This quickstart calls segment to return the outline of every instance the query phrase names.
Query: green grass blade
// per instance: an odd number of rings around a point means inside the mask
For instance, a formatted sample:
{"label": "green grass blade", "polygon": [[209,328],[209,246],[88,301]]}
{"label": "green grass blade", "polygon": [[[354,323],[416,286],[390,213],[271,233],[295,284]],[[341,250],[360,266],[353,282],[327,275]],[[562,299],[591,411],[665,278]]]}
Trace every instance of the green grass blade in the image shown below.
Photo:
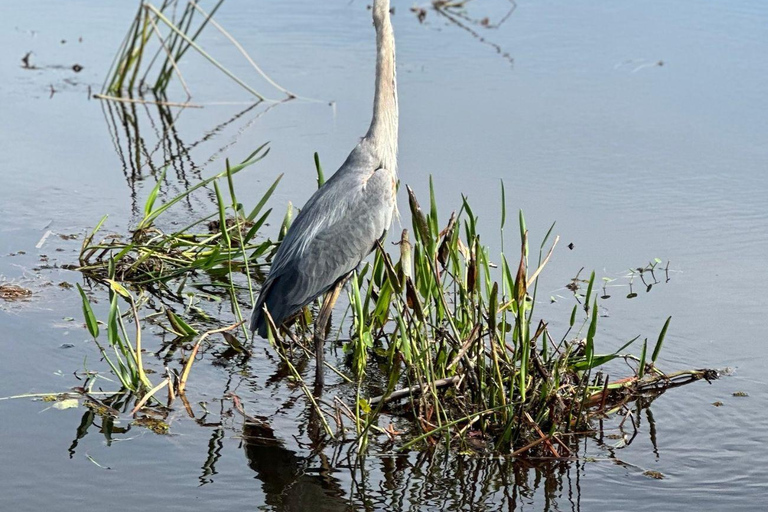
{"label": "green grass blade", "polygon": [[319,189],[325,182],[324,174],[321,163],[319,157],[319,155],[316,151],[314,154],[314,161],[316,169],[317,177],[317,185]]}
{"label": "green grass blade", "polygon": [[658,357],[663,344],[664,339],[672,317],[670,315],[667,319],[662,329],[652,354],[651,360],[654,364]]}
{"label": "green grass blade", "polygon": [[178,333],[184,336],[196,336],[200,333],[198,331],[190,326],[179,316],[172,311],[166,307],[166,314],[171,324]]}
{"label": "green grass blade", "polygon": [[246,235],[243,239],[243,244],[248,244],[258,231],[264,223],[272,211],[272,209],[269,209],[257,220],[249,230]]}
{"label": "green grass blade", "polygon": [[160,191],[160,187],[165,180],[165,174],[168,169],[166,166],[160,174],[160,177],[147,198],[147,201],[144,205],[144,218],[146,219],[152,213],[152,209],[155,205],[155,199],[157,199],[157,195]]}
{"label": "green grass blade", "polygon": [[503,179],[500,180],[501,190],[501,218],[500,229],[503,230],[505,226],[506,218],[506,200],[505,187]]}
{"label": "green grass blade", "polygon": [[265,193],[262,197],[258,203],[247,217],[248,222],[253,220],[260,212],[263,207],[274,192],[277,186],[281,180],[284,174],[280,174],[277,178]]}
{"label": "green grass blade", "polygon": [[594,354],[594,338],[596,333],[597,325],[598,313],[597,300],[595,299],[593,307],[592,316],[588,331],[585,351],[587,359],[590,359]]}
{"label": "green grass blade", "polygon": [[226,220],[225,206],[217,182],[214,182],[214,187],[218,205],[219,212],[220,230],[222,235],[222,239],[225,247],[229,248],[231,246],[231,242],[229,232],[227,227]]}
{"label": "green grass blade", "polygon": [[584,301],[584,305],[585,311],[589,312],[589,306],[595,278],[595,273],[596,272],[592,271]]}
{"label": "green grass blade", "polygon": [[437,238],[439,232],[438,223],[438,216],[432,174],[429,178],[430,200],[430,204],[429,225],[431,233],[433,238]]}

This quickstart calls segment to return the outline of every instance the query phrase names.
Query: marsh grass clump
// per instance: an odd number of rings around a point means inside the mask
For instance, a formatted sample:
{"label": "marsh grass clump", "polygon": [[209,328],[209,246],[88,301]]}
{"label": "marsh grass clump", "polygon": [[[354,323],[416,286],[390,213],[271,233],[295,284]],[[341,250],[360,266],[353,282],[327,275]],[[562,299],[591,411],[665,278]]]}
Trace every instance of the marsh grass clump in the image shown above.
{"label": "marsh grass clump", "polygon": [[[105,221],[105,216],[84,240],[80,252],[80,270],[89,282],[107,287],[109,304],[106,322],[97,320],[91,298],[78,283],[87,328],[109,368],[120,383],[121,390],[136,397],[140,409],[160,390],[167,387],[170,403],[175,395],[183,395],[193,362],[206,338],[212,334],[227,332],[244,324],[240,303],[248,304],[253,295],[253,279],[276,246],[271,240],[255,241],[256,235],[272,211],[263,209],[282,177],[272,184],[249,213],[237,199],[232,176],[264,158],[269,150],[264,144],[238,165],[227,165],[224,171],[200,182],[158,206],[156,202],[163,182],[162,176],[147,198],[143,217],[130,236],[108,235],[96,243],[96,235]],[[166,378],[156,385],[149,378],[142,340],[143,326],[157,326],[191,345],[192,349],[176,371],[166,368]],[[215,212],[171,233],[165,233],[158,227],[165,213],[198,189],[213,185],[217,207]],[[228,298],[237,323],[223,327],[193,304],[200,296],[220,300]],[[185,307],[185,313],[177,312],[163,301],[169,298]],[[229,194],[226,200],[219,189],[218,180],[226,180]],[[103,339],[101,326],[106,326],[106,344]],[[89,373],[87,381],[92,387],[94,380]],[[162,306],[154,303],[153,298],[161,299]],[[205,327],[212,328],[201,334]]]}
{"label": "marsh grass clump", "polygon": [[[274,191],[282,176],[278,177],[248,213],[237,199],[232,178],[237,173],[265,157],[269,151],[264,144],[236,167],[228,164],[224,171],[202,181],[159,206],[155,205],[163,180],[162,175],[147,198],[142,218],[129,237],[110,234],[97,241],[96,236],[107,217],[102,219],[91,233],[84,238],[79,255],[80,270],[89,278],[104,283],[114,280],[150,290],[173,290],[179,296],[190,278],[202,274],[209,278],[198,282],[193,279],[190,285],[211,288],[235,286],[230,278],[232,273],[246,276],[245,282],[240,284],[252,288],[250,274],[261,266],[276,245],[270,240],[257,241],[255,237],[271,213],[271,209],[264,211],[264,207]],[[216,200],[216,211],[172,232],[164,232],[158,225],[158,219],[172,207],[199,189],[213,184]],[[218,180],[226,180],[230,197],[224,198],[218,185]]]}
{"label": "marsh grass clump", "polygon": [[[504,231],[507,221],[503,184],[501,220],[502,253],[494,257],[481,241],[474,212],[466,198],[444,225],[440,224],[431,180],[429,209],[424,211],[412,190],[407,190],[413,229],[403,231],[392,254],[379,245],[372,260],[352,275],[348,287],[349,307],[340,328],[350,330],[339,368],[331,367],[340,378],[340,396],[325,400],[321,389],[310,389],[294,361],[309,353],[313,307],[306,308],[292,328],[270,329],[270,341],[293,385],[304,391],[314,420],[328,441],[348,439],[352,433],[359,453],[366,451],[371,434],[400,439],[399,449],[423,449],[443,442],[446,446],[531,456],[569,457],[579,436],[592,431],[595,421],[619,413],[630,415],[629,404],[647,401],[670,388],[697,380],[718,378],[714,370],[695,370],[665,373],[656,366],[671,319],[667,320],[656,337],[631,339],[615,352],[602,353],[597,335],[599,296],[608,294],[592,275],[570,288],[576,300],[561,334],[556,336],[537,308],[538,281],[557,245],[552,226],[539,244],[532,246],[522,212],[518,215],[519,243],[512,259],[504,252]],[[267,155],[264,145],[243,162],[197,184],[184,193],[156,207],[161,180],[148,196],[141,221],[128,240],[108,236],[95,244],[96,229],[84,240],[80,258],[84,275],[110,289],[105,344],[88,295],[79,287],[87,326],[112,373],[119,378],[122,393],[135,397],[131,413],[142,411],[163,418],[178,395],[191,415],[190,405],[184,397],[192,366],[200,351],[210,347],[213,334],[223,333],[229,352],[249,357],[249,348],[230,333],[244,323],[240,305],[253,303],[253,281],[290,225],[292,208],[288,208],[276,241],[253,241],[271,211],[261,212],[279,182],[275,180],[248,215],[238,201],[231,176]],[[211,287],[230,302],[236,323],[229,325],[209,316],[202,322],[191,307],[140,314],[149,307],[151,297],[179,297],[187,287],[199,291]],[[188,346],[177,366],[165,360],[166,372],[159,383],[151,381],[142,347],[142,327],[150,323],[176,335]],[[209,184],[214,190],[218,211],[168,235],[157,227],[161,214],[196,190]],[[411,428],[400,431],[378,425],[383,418],[406,420]],[[654,272],[657,261],[633,271],[641,275]],[[229,196],[226,201],[217,181],[226,179]],[[163,405],[155,396],[166,388],[168,400]],[[640,347],[639,356],[625,352],[633,343]],[[316,157],[318,184],[323,182],[322,169]]]}
{"label": "marsh grass clump", "polygon": [[[666,374],[655,366],[671,319],[666,321],[655,341],[643,340],[639,357],[623,352],[640,339],[636,337],[614,352],[601,354],[597,338],[598,290],[593,272],[578,303],[573,306],[565,334],[554,336],[547,321],[535,316],[538,278],[550,258],[558,239],[547,249],[554,225],[546,234],[533,255],[524,217],[519,215],[520,251],[511,262],[504,253],[494,258],[477,233],[477,219],[466,198],[444,227],[440,227],[432,184],[429,210],[424,213],[413,192],[408,188],[414,240],[406,229],[402,234],[397,262],[379,246],[374,262],[352,278],[350,296],[352,317],[351,340],[346,346],[350,368],[362,387],[366,373],[383,373],[368,379],[378,381],[380,396],[366,397],[359,391],[355,421],[363,438],[370,430],[378,430],[377,421],[382,412],[411,418],[415,429],[402,449],[443,441],[449,445],[478,445],[478,438],[486,448],[519,454],[525,452],[559,457],[568,455],[573,432],[589,431],[592,421],[622,410],[631,402],[693,380],[717,378],[716,371],[698,370]],[[611,380],[605,367],[614,360],[627,362],[628,377]],[[502,205],[501,226],[502,242],[507,213]]]}

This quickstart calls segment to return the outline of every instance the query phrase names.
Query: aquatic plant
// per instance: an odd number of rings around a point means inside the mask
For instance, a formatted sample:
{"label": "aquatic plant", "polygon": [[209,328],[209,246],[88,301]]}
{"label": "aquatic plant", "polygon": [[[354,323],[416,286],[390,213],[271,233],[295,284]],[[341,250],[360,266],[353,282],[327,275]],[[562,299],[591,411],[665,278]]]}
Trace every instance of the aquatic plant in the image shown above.
{"label": "aquatic plant", "polygon": [[191,48],[227,77],[236,83],[259,101],[268,99],[203,49],[197,41],[203,30],[209,25],[217,29],[248,62],[269,85],[282,93],[286,99],[297,97],[266,75],[235,38],[212,18],[224,1],[217,0],[208,13],[193,0],[189,0],[182,6],[180,0],[163,0],[159,6],[140,0],[138,10],[117,53],[103,86],[102,94],[96,96],[105,99],[120,100],[133,101],[130,96],[135,92],[140,94],[151,91],[162,104],[173,104],[165,99],[173,75],[177,77],[189,101],[192,95],[180,69],[180,61]]}
{"label": "aquatic plant", "polygon": [[[495,258],[481,242],[476,217],[466,197],[441,230],[431,179],[429,211],[424,211],[410,187],[407,191],[413,229],[403,230],[395,255],[379,246],[372,261],[353,274],[348,287],[350,320],[339,324],[350,331],[341,368],[330,366],[346,383],[342,387],[353,392],[352,402],[336,396],[332,403],[324,400],[322,390],[307,385],[293,361],[309,352],[313,308],[308,306],[292,328],[270,330],[270,343],[293,382],[302,389],[317,421],[329,440],[346,438],[353,431],[359,453],[366,450],[370,435],[405,436],[400,449],[428,447],[442,440],[447,446],[479,446],[507,453],[568,456],[576,433],[590,432],[593,420],[625,410],[629,403],[695,380],[717,378],[711,369],[664,373],[656,365],[670,322],[668,318],[655,342],[644,340],[639,357],[624,352],[638,337],[613,352],[600,353],[597,337],[599,287],[593,271],[589,280],[575,279],[569,286],[576,299],[563,334],[555,337],[536,309],[538,280],[553,254],[559,238],[551,240],[554,224],[532,251],[523,213],[518,214],[520,246],[512,263],[504,253],[504,231],[507,221],[503,183],[500,222],[502,252]],[[272,210],[261,213],[279,182],[279,177],[265,192],[249,215],[238,201],[232,176],[268,154],[264,145],[243,162],[205,180],[156,207],[161,182],[148,194],[144,213],[130,239],[108,236],[98,243],[92,242],[104,219],[82,244],[80,270],[91,280],[108,286],[110,303],[107,336],[112,352],[100,344],[98,324],[85,292],[80,287],[86,323],[103,356],[124,389],[136,395],[135,412],[145,406],[154,394],[167,386],[170,405],[175,395],[183,395],[194,359],[209,335],[242,326],[241,304],[252,304],[254,283],[290,224],[293,208],[289,205],[276,241],[253,241]],[[149,320],[189,343],[177,370],[168,369],[161,384],[150,383],[142,361],[141,326]],[[180,298],[188,287],[202,295],[202,289],[215,290],[221,299],[228,297],[236,323],[229,326],[197,309],[174,310],[168,306],[141,319],[138,310],[149,305],[149,296]],[[217,211],[167,235],[158,227],[164,212],[196,190],[213,185]],[[389,431],[378,424],[383,412],[410,420],[408,432]],[[136,334],[130,342],[118,302],[128,302]],[[621,371],[610,364],[617,360],[627,362],[627,377],[610,380],[607,371]],[[249,348],[227,333],[228,350],[247,355]],[[635,272],[641,278],[659,264],[653,262]],[[315,156],[318,185],[324,181],[320,160]],[[218,182],[226,178],[229,198],[225,200]]]}
{"label": "aquatic plant", "polygon": [[[283,176],[278,177],[248,213],[237,199],[232,176],[264,158],[270,152],[265,143],[239,164],[232,166],[227,161],[225,170],[198,183],[160,205],[155,204],[165,177],[161,176],[145,202],[143,216],[129,238],[111,234],[96,242],[95,237],[107,219],[105,215],[83,241],[79,256],[80,270],[89,278],[105,283],[110,279],[110,271],[114,272],[114,279],[150,289],[167,289],[171,281],[180,280],[176,285],[177,296],[182,291],[187,277],[202,272],[214,275],[243,271],[250,277],[249,267],[262,265],[258,261],[268,255],[274,244],[269,240],[257,242],[255,237],[273,210],[262,211]],[[165,232],[158,227],[158,218],[196,191],[213,184],[216,197],[217,210],[171,232]],[[229,193],[229,203],[222,196],[218,184],[221,179],[226,179]],[[214,287],[223,285],[220,281],[207,284]],[[249,290],[253,286],[248,282]]]}
{"label": "aquatic plant", "polygon": [[[430,181],[430,208],[425,214],[410,187],[408,193],[414,237],[406,230],[402,231],[397,262],[380,246],[374,261],[351,279],[349,296],[352,315],[351,339],[346,346],[349,363],[358,387],[382,392],[374,398],[359,392],[354,416],[361,450],[365,448],[366,434],[373,429],[385,434],[377,424],[381,412],[412,418],[415,427],[401,449],[431,444],[442,438],[448,444],[482,443],[505,452],[521,453],[530,450],[560,457],[571,452],[566,438],[573,432],[588,431],[592,420],[621,410],[629,402],[682,383],[718,377],[715,371],[697,370],[665,374],[655,366],[671,319],[667,319],[654,345],[645,340],[639,357],[623,353],[638,337],[611,353],[599,353],[597,335],[598,303],[594,272],[571,312],[566,333],[554,338],[547,321],[534,317],[538,278],[550,259],[558,238],[545,253],[554,224],[539,243],[537,260],[532,260],[528,233],[522,211],[519,215],[520,253],[513,265],[502,252],[496,260],[480,241],[477,219],[465,197],[458,213],[452,214],[444,228],[440,230],[434,192]],[[630,376],[611,381],[604,368],[616,358],[629,363]],[[507,222],[502,185],[501,237]]]}
{"label": "aquatic plant", "polygon": [[[155,205],[163,182],[162,177],[148,195],[141,220],[129,237],[110,234],[98,242],[93,241],[106,220],[106,215],[83,240],[78,268],[90,282],[106,285],[109,291],[109,314],[106,322],[108,346],[100,342],[100,329],[89,298],[84,289],[78,284],[86,325],[103,358],[124,389],[142,399],[141,405],[164,386],[168,386],[170,395],[183,393],[193,362],[202,343],[209,335],[230,330],[243,324],[240,299],[249,304],[253,296],[252,278],[274,249],[275,243],[269,239],[256,242],[256,235],[271,213],[271,209],[262,211],[283,175],[279,176],[248,214],[235,195],[233,175],[263,159],[270,152],[265,143],[238,165],[230,166],[228,161],[224,171],[202,181],[161,204]],[[159,312],[168,322],[154,322],[181,339],[196,339],[189,355],[178,372],[168,374],[161,384],[154,386],[148,378],[142,354],[142,325],[148,322],[140,318],[138,310],[148,307],[152,296],[171,299],[186,306],[187,315],[195,315],[197,322],[189,322],[166,304]],[[180,230],[166,233],[157,226],[159,218],[177,204],[198,190],[213,184],[216,200],[216,211],[192,222]],[[192,299],[197,295],[227,297],[238,322],[232,326],[211,329],[202,334],[202,326],[212,323],[201,309],[192,306]],[[135,336],[129,336],[120,307],[121,300],[130,306],[130,316],[135,328]],[[227,183],[229,202],[222,196],[218,182],[225,179]],[[238,291],[247,290],[247,297],[238,299]],[[197,291],[188,294],[187,287]]]}

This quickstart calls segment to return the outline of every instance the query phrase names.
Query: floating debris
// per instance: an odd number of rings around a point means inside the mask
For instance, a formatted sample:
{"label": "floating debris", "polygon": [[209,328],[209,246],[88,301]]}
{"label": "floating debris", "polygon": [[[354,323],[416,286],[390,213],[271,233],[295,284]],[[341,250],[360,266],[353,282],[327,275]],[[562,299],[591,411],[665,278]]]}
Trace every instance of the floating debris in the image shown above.
{"label": "floating debris", "polygon": [[70,398],[58,401],[57,401],[51,406],[56,409],[63,410],[72,408],[76,408],[80,405],[78,399],[74,398]]}
{"label": "floating debris", "polygon": [[22,60],[22,66],[20,66],[24,69],[28,69],[30,70],[37,69],[37,67],[32,64],[31,65],[30,59],[33,52],[29,51],[22,57],[21,62]]}
{"label": "floating debris", "polygon": [[150,430],[156,434],[163,435],[168,434],[170,427],[165,421],[145,416],[137,419],[132,422],[132,424],[138,426],[146,428]]}
{"label": "floating debris", "polygon": [[0,299],[8,301],[22,300],[32,295],[32,292],[29,290],[21,287],[17,285],[7,284],[0,284]]}

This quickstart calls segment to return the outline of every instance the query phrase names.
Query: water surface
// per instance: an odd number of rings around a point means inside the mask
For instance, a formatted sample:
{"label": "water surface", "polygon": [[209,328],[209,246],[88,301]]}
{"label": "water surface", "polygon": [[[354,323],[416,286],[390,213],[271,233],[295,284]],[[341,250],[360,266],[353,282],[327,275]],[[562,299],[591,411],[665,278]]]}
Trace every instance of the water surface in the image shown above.
{"label": "water surface", "polygon": [[[196,365],[192,392],[211,412],[199,423],[180,410],[171,414],[171,435],[159,436],[136,426],[109,444],[95,426],[73,446],[84,409],[57,410],[31,400],[0,400],[0,493],[6,509],[52,511],[105,505],[113,509],[341,509],[757,510],[768,496],[768,439],[765,347],[768,234],[768,106],[764,97],[768,81],[768,5],[754,0],[734,2],[522,2],[499,29],[470,26],[485,42],[430,10],[421,24],[406,3],[394,2],[401,109],[400,178],[424,198],[431,174],[444,218],[467,194],[496,253],[501,179],[506,183],[509,210],[524,209],[532,236],[541,237],[554,220],[562,241],[541,282],[541,314],[565,323],[572,304],[565,286],[581,267],[612,278],[657,257],[670,262],[671,280],[629,301],[620,287],[604,302],[598,344],[606,352],[638,334],[654,338],[668,314],[674,317],[659,364],[669,370],[693,367],[733,367],[733,375],[711,385],[700,383],[665,394],[640,415],[640,431],[627,448],[610,438],[584,440],[580,461],[531,464],[481,456],[396,454],[379,448],[356,470],[343,450],[314,453],[301,392],[270,378],[276,366],[264,347],[245,365]],[[98,354],[82,324],[78,295],[58,284],[81,282],[79,274],[58,267],[75,262],[81,239],[65,240],[58,235],[82,234],[108,213],[105,229],[122,233],[132,224],[157,177],[151,169],[172,162],[163,192],[169,194],[222,169],[225,157],[237,162],[265,141],[272,141],[270,157],[236,178],[240,197],[258,197],[280,172],[286,175],[270,204],[282,212],[289,200],[300,206],[315,188],[312,154],[318,150],[327,170],[335,169],[368,126],[373,92],[373,32],[365,2],[251,2],[227,0],[216,17],[277,81],[301,95],[322,100],[253,106],[248,94],[214,72],[201,58],[190,57],[183,70],[197,102],[207,107],[182,111],[174,123],[173,143],[166,145],[157,108],[108,106],[88,96],[97,91],[136,8],[135,2],[55,2],[39,0],[7,7],[0,21],[0,170],[0,278],[21,284],[36,292],[27,302],[0,303],[0,396],[63,391],[79,383],[72,373],[98,364]],[[200,40],[234,71],[267,90],[221,35],[208,30]],[[221,396],[236,391],[249,414],[268,417],[272,430],[249,432]],[[469,14],[499,20],[510,5],[502,0],[474,1]],[[213,206],[204,193],[178,210],[179,222]],[[131,147],[137,134],[114,120],[135,116],[146,153]],[[36,69],[22,69],[21,59],[29,50]],[[643,475],[648,469],[665,475],[660,481]],[[47,231],[53,232],[39,250],[36,246]]]}

